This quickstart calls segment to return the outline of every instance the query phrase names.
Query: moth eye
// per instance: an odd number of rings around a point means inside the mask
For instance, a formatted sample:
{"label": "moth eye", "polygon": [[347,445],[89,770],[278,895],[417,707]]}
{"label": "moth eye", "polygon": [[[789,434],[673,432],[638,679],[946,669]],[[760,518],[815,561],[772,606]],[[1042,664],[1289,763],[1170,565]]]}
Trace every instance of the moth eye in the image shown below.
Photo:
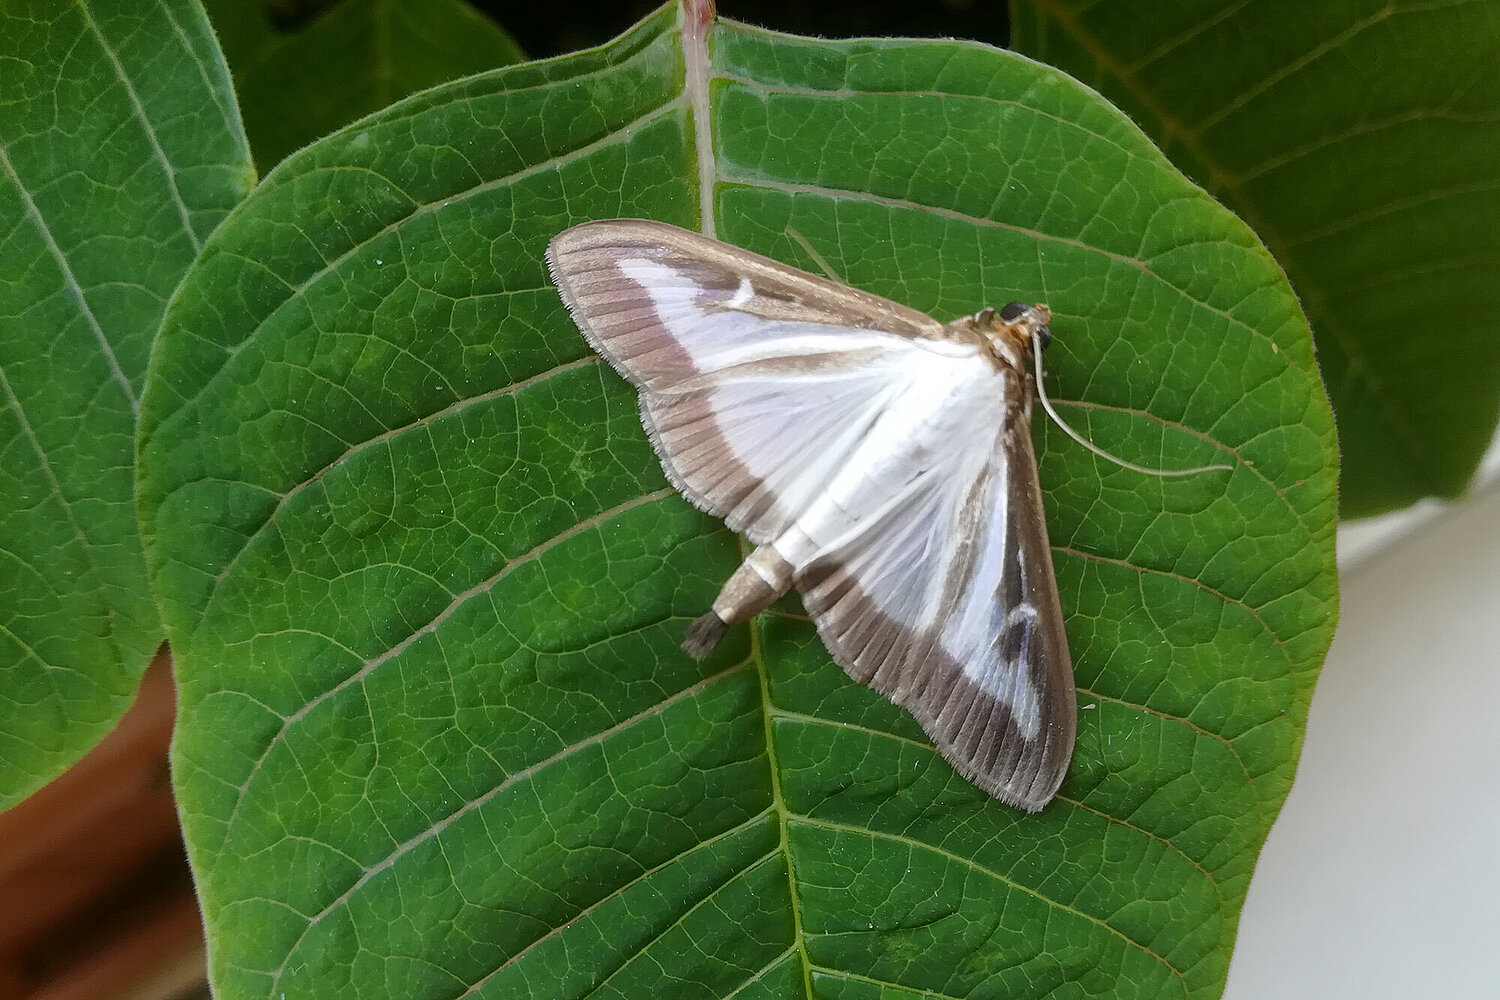
{"label": "moth eye", "polygon": [[1011,302],[1003,307],[1000,313],[1001,319],[1006,322],[1013,322],[1020,318],[1025,312],[1028,307],[1024,304],[1019,302]]}

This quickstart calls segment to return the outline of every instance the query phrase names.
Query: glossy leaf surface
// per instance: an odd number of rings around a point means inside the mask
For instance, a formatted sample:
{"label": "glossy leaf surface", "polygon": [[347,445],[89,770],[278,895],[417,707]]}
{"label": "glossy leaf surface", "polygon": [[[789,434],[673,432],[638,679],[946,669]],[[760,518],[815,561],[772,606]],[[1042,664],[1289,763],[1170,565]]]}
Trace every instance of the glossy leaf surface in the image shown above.
{"label": "glossy leaf surface", "polygon": [[1013,6],[1015,47],[1075,75],[1129,112],[1177,165],[1250,223],[1284,267],[1311,320],[1319,361],[1338,420],[1342,459],[1341,506],[1346,518],[1404,507],[1425,496],[1455,497],[1467,486],[1500,418],[1500,282],[1500,184],[1495,169],[1500,127],[1500,7],[1482,0],[1391,2],[1343,0],[1303,8],[1197,0],[1181,3],[1022,0]]}
{"label": "glossy leaf surface", "polygon": [[0,808],[15,802],[79,757],[120,717],[163,631],[149,592],[133,502],[134,427],[151,344],[168,298],[209,233],[254,182],[228,79],[208,25],[197,6],[166,2],[60,4],[38,0],[0,5],[0,412]]}
{"label": "glossy leaf surface", "polygon": [[[1062,75],[992,48],[956,42],[810,41],[721,22],[702,44],[669,8],[604,49],[485,75],[420,95],[291,157],[216,234],[174,308],[151,374],[142,426],[142,513],[183,685],[175,775],[207,918],[219,996],[1216,996],[1255,854],[1290,782],[1308,697],[1335,618],[1333,428],[1304,321],[1281,273],[1246,228],[1178,174],[1120,114]],[[1082,703],[1078,753],[1060,798],[1036,817],[997,804],[953,774],[909,717],[834,667],[794,603],[736,631],[707,663],[691,662],[677,643],[742,555],[738,541],[669,490],[641,429],[633,393],[588,351],[547,280],[541,251],[562,227],[607,216],[657,217],[811,268],[789,225],[850,282],[945,317],[1016,299],[1052,304],[1052,392],[1102,446],[1154,465],[1232,462],[1233,473],[1157,481],[1104,464],[1039,423],[1042,476]]]}

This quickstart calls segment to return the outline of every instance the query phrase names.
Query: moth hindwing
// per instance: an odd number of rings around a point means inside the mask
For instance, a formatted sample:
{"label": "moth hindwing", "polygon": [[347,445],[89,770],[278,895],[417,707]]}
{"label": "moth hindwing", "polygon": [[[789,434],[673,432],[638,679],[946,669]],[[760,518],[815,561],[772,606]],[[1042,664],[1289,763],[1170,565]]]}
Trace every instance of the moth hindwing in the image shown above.
{"label": "moth hindwing", "polygon": [[671,482],[690,500],[757,546],[723,587],[711,610],[689,628],[685,648],[705,656],[730,626],[754,616],[795,586],[832,657],[849,674],[909,710],[960,774],[998,799],[1034,812],[1051,800],[1066,773],[1077,729],[1074,685],[1029,430],[1033,384],[1026,362],[1034,337],[1049,337],[1047,307],[1014,304],[945,324],[907,307],[673,226],[636,219],[590,222],[559,233],[548,248],[548,267],[587,342],[639,390],[644,426]]}

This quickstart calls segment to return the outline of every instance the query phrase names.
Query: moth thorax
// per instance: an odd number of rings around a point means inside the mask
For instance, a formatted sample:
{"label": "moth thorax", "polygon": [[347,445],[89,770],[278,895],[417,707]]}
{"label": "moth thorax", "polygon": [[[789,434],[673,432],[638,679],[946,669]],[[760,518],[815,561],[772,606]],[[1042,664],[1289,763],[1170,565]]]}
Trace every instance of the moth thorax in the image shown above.
{"label": "moth thorax", "polygon": [[971,318],[975,330],[987,343],[995,357],[1017,369],[1024,369],[1027,360],[1031,357],[1033,340],[1038,340],[1044,350],[1052,338],[1049,327],[1051,311],[1046,304],[1028,305],[1013,301],[1001,309],[985,308]]}

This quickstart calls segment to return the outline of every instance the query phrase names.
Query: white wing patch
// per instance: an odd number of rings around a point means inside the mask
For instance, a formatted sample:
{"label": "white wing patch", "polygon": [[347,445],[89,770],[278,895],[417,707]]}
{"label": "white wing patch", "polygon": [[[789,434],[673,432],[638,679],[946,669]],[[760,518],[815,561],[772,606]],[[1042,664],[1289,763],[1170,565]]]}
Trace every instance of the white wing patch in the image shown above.
{"label": "white wing patch", "polygon": [[[623,276],[638,287],[671,344],[649,347],[645,354],[677,351],[684,355],[669,379],[648,379],[643,386],[643,409],[659,451],[692,499],[758,543],[781,537],[802,513],[830,497],[829,482],[869,461],[855,456],[880,437],[875,424],[891,418],[896,402],[915,390],[940,394],[945,367],[976,362],[976,353],[945,342],[924,342],[883,332],[786,319],[772,320],[730,308],[737,299],[748,299],[744,279],[734,291],[706,289],[672,266],[644,258],[625,258],[618,263]],[[629,374],[631,361],[618,362]]]}
{"label": "white wing patch", "polygon": [[1025,637],[1032,634],[1036,610],[1027,604],[1006,603],[1001,590],[1007,563],[1007,473],[998,443],[1007,394],[1004,380],[977,358],[973,364],[908,369],[911,382],[904,394],[886,404],[883,414],[846,468],[825,485],[822,497],[773,545],[799,572],[811,568],[816,579],[820,565],[841,565],[852,577],[859,597],[845,600],[867,603],[913,638],[882,651],[885,659],[868,666],[870,681],[904,705],[920,696],[925,654],[903,656],[903,650],[942,650],[976,686],[1004,704],[1024,737],[1035,739],[1042,725],[1041,692],[1029,668],[1033,649],[1012,657],[1002,645],[1006,615]]}
{"label": "white wing patch", "polygon": [[753,288],[748,278],[741,278],[737,291],[729,300],[727,304],[730,309],[738,309],[749,303],[753,297]]}
{"label": "white wing patch", "polygon": [[[990,357],[980,342],[911,310],[673,227],[625,220],[582,225],[557,236],[548,260],[569,309],[592,345],[640,390],[642,419],[670,479],[691,500],[761,546],[716,600],[702,651],[712,647],[728,621],[751,616],[794,582],[835,660],[849,673],[909,709],[961,774],[1000,799],[1032,810],[1045,806],[1065,774],[1077,724],[1074,691],[1029,436],[1029,383],[1023,369]],[[724,607],[752,609],[712,623],[737,578],[758,596],[731,599]]]}

